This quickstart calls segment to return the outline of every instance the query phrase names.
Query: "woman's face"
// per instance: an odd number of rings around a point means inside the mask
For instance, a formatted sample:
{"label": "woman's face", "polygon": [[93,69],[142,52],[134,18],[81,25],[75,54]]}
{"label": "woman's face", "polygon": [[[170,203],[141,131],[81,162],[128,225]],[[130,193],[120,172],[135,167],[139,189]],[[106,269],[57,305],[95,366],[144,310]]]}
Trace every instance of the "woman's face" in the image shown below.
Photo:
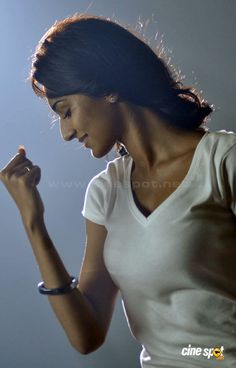
{"label": "woman's face", "polygon": [[74,138],[80,139],[86,134],[84,145],[92,150],[92,155],[98,158],[102,157],[108,153],[112,148],[121,135],[121,117],[119,113],[118,103],[112,103],[104,97],[95,99],[81,94],[75,94],[51,99],[47,99],[50,106],[60,117],[60,129],[62,137],[67,141],[71,140]]}

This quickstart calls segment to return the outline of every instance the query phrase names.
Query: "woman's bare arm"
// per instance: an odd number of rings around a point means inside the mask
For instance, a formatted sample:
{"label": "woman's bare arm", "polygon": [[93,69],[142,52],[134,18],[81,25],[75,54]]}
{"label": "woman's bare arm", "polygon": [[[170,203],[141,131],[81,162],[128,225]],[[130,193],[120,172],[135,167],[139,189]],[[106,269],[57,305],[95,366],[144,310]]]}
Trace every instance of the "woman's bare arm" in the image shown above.
{"label": "woman's bare arm", "polygon": [[119,289],[117,287],[113,282],[105,266],[103,258],[103,252],[107,231],[105,227],[97,224],[87,219],[86,220],[86,244],[83,261],[80,273],[79,284],[79,288],[82,293],[90,301],[94,308],[101,324],[104,338],[106,337],[113,313]]}
{"label": "woman's bare arm", "polygon": [[[103,343],[109,326],[114,306],[115,299],[118,291],[111,279],[103,263],[103,248],[107,232],[104,226],[98,225],[86,219],[86,229],[87,233],[84,259],[80,274],[79,287],[66,294],[53,296],[48,295],[49,301],[58,319],[65,331],[73,347],[81,353],[86,354],[95,350]],[[18,152],[0,172],[0,179],[6,188],[18,207],[38,265],[46,288],[58,288],[71,282],[70,277],[61,260],[47,231],[44,221],[44,205],[37,187],[41,177],[41,169],[26,157],[26,152],[24,148],[19,148]]]}
{"label": "woman's bare arm", "polygon": [[[104,226],[98,225],[86,220],[87,237],[85,253],[80,275],[78,288],[68,294],[53,296],[48,296],[49,301],[72,346],[77,350],[83,354],[87,354],[99,348],[104,342],[110,322],[118,290],[112,282],[107,271],[103,263],[102,256],[103,247],[106,235],[106,230]],[[46,288],[56,288],[64,285],[70,282],[70,276],[66,270],[48,234],[44,223],[40,222],[32,226],[25,226],[37,262]]]}

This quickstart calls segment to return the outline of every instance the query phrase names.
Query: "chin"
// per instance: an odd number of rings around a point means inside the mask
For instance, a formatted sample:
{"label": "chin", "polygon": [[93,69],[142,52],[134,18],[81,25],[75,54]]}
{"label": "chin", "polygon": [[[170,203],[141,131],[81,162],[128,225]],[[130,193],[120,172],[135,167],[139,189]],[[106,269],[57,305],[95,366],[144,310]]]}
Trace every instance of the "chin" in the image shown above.
{"label": "chin", "polygon": [[91,156],[94,158],[98,158],[98,159],[103,157],[103,155],[101,155],[94,153],[92,149],[91,150]]}
{"label": "chin", "polygon": [[95,152],[91,149],[91,153],[92,157],[99,159],[99,158],[103,158],[106,154],[107,153],[103,154],[105,153]]}
{"label": "chin", "polygon": [[108,154],[109,154],[109,153],[111,150],[113,146],[110,148],[98,150],[91,148],[91,155],[95,158],[102,158]]}

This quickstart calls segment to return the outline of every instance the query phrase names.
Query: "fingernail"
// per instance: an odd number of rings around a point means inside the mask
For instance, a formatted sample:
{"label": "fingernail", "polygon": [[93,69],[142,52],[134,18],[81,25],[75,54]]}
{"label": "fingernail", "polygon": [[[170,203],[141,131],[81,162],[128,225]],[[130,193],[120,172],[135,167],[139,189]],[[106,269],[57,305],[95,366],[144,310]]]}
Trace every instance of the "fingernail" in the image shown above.
{"label": "fingernail", "polygon": [[24,154],[25,156],[26,152],[25,147],[24,145],[19,145],[18,150],[18,151],[20,154]]}

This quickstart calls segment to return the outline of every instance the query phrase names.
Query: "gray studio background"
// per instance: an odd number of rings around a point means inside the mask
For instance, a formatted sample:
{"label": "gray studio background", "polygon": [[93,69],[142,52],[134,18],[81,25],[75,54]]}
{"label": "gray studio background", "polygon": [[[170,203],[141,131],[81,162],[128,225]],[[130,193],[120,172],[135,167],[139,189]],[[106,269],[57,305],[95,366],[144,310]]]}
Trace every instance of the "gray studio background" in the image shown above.
{"label": "gray studio background", "polygon": [[[38,41],[46,30],[57,20],[71,15],[76,12],[87,12],[91,14],[101,15],[118,20],[122,24],[139,28],[153,46],[162,38],[172,63],[186,76],[184,84],[193,85],[203,92],[204,97],[217,108],[208,125],[211,130],[225,129],[235,131],[235,96],[236,74],[235,60],[236,0],[96,0],[92,2],[88,0],[43,0],[39,1],[25,0],[0,0],[0,30],[1,50],[0,67],[1,99],[0,134],[0,168],[4,166],[16,152],[19,144],[24,144],[29,158],[41,167],[43,177],[38,187],[46,207],[45,220],[50,235],[68,271],[78,275],[83,255],[85,236],[84,220],[81,213],[86,187],[91,178],[106,167],[106,157],[97,160],[91,156],[90,149],[81,148],[77,141],[64,142],[60,136],[58,122],[51,124],[53,117],[46,104],[35,96],[26,80],[30,64],[30,57]],[[1,254],[0,259],[0,368],[52,368],[76,368],[134,368],[139,367],[139,355],[141,348],[129,331],[119,297],[106,342],[103,347],[90,355],[84,356],[74,350],[70,345],[63,330],[52,311],[47,297],[38,293],[37,284],[41,277],[16,207],[3,185],[0,182],[0,206],[1,210],[0,229]],[[116,157],[111,153],[108,159]]]}

